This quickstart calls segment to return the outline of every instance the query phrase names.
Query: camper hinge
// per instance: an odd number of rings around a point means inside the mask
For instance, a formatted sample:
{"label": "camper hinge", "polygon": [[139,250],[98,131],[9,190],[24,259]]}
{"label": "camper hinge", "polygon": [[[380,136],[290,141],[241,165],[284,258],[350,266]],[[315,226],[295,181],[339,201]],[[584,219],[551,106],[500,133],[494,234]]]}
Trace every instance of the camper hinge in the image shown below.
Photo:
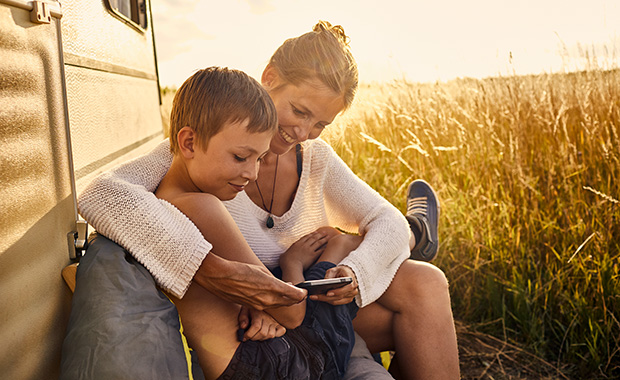
{"label": "camper hinge", "polygon": [[88,225],[86,221],[82,220],[76,220],[76,231],[69,232],[67,236],[69,248],[70,259],[75,261],[79,260],[82,256],[87,247],[87,237]]}
{"label": "camper hinge", "polygon": [[32,1],[33,7],[31,14],[31,21],[34,23],[38,23],[47,24],[51,23],[51,14],[49,6],[45,2],[39,1]]}

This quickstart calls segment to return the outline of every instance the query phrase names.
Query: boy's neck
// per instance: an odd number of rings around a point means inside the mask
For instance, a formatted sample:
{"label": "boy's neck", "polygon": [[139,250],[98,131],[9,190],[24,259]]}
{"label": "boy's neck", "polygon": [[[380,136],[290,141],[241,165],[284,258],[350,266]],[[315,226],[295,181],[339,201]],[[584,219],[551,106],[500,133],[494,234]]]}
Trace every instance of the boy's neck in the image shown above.
{"label": "boy's neck", "polygon": [[196,188],[191,180],[187,170],[187,168],[183,159],[180,155],[174,155],[170,168],[160,183],[155,194],[158,196],[166,194],[168,195],[163,197],[169,197],[172,195],[179,195],[180,193],[195,192],[199,192],[200,190]]}

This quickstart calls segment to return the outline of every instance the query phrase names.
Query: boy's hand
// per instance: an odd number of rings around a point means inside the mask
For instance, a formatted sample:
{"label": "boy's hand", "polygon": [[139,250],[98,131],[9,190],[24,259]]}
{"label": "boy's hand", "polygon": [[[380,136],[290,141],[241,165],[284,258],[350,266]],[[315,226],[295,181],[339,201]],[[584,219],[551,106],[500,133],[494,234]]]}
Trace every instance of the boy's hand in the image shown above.
{"label": "boy's hand", "polygon": [[342,287],[330,290],[325,294],[312,295],[308,297],[313,300],[325,302],[335,305],[347,304],[353,301],[355,297],[359,294],[357,280],[355,274],[351,268],[343,265],[340,265],[330,269],[326,273],[325,278],[350,277],[354,280],[349,284]]}
{"label": "boy's hand", "polygon": [[325,246],[329,238],[328,234],[318,230],[304,236],[290,246],[287,250],[280,258],[280,264],[283,268],[288,263],[295,261],[301,263],[304,271],[308,269],[312,265],[325,249]]}
{"label": "boy's hand", "polygon": [[251,340],[260,341],[282,336],[286,333],[286,328],[281,325],[265,312],[243,306],[242,307],[239,314],[239,328],[246,330],[243,339],[243,341]]}

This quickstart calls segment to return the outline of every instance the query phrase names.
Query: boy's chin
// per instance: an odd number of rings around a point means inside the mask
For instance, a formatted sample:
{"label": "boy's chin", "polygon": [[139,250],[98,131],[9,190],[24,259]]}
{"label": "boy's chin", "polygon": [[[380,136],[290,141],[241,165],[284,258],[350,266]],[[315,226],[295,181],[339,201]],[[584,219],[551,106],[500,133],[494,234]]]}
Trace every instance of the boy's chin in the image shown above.
{"label": "boy's chin", "polygon": [[229,194],[222,196],[217,197],[222,201],[229,201],[235,198],[238,194],[239,193],[236,193],[231,195]]}

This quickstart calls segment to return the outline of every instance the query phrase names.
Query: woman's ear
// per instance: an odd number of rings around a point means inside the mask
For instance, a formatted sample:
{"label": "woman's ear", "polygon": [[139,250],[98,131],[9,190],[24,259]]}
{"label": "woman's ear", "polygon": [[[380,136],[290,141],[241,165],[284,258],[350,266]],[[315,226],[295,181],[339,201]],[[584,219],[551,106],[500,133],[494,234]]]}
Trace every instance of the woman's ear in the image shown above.
{"label": "woman's ear", "polygon": [[191,127],[185,126],[178,132],[177,137],[178,144],[180,153],[187,159],[193,158],[194,154],[196,133]]}
{"label": "woman's ear", "polygon": [[276,68],[272,64],[268,64],[264,70],[261,79],[261,83],[265,89],[270,90],[276,88],[278,84],[279,78]]}

